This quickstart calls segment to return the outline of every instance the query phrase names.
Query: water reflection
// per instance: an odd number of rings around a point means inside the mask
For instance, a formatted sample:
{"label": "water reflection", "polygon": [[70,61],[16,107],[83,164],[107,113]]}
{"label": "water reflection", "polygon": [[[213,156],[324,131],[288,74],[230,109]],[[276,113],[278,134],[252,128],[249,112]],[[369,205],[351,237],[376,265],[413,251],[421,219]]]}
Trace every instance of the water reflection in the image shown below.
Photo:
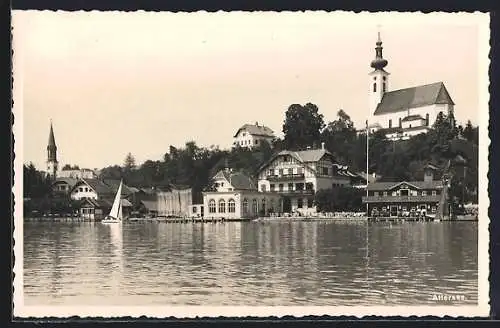
{"label": "water reflection", "polygon": [[466,296],[466,303],[477,303],[477,223],[426,223],[384,224],[309,222],[188,224],[163,224],[159,223],[108,225],[85,223],[25,223],[24,250],[24,288],[26,304],[156,305],[175,304],[204,305],[318,305],[437,304],[431,300],[433,294],[460,294]]}

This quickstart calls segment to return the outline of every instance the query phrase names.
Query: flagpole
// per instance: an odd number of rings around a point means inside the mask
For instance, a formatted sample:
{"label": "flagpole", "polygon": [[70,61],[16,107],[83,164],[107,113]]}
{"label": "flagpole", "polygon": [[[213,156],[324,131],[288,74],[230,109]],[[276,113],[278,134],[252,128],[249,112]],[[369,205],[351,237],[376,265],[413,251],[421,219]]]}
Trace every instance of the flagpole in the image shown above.
{"label": "flagpole", "polygon": [[368,118],[366,121],[366,213],[367,217],[369,216],[368,195],[369,195],[368,191],[369,177],[369,133]]}

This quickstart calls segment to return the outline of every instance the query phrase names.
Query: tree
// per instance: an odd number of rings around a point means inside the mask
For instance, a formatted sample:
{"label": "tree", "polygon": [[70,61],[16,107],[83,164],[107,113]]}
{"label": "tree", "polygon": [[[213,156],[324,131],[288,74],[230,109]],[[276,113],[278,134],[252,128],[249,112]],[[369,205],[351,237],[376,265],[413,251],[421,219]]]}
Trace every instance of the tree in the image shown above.
{"label": "tree", "polygon": [[467,140],[471,142],[473,142],[474,138],[474,128],[470,120],[468,120],[466,125],[463,131],[463,137]]}
{"label": "tree", "polygon": [[125,170],[131,170],[135,168],[136,166],[135,159],[131,153],[129,152],[126,156],[126,157],[124,161],[124,166]]}
{"label": "tree", "polygon": [[356,161],[350,156],[354,153],[353,148],[358,146],[356,132],[354,125],[350,118],[350,116],[341,109],[337,112],[337,119],[329,123],[328,124],[321,134],[321,138],[325,143],[327,149],[334,154],[335,154],[338,160],[349,165],[357,166]]}
{"label": "tree", "polygon": [[284,141],[284,145],[286,149],[293,150],[304,149],[309,146],[317,145],[320,141],[321,132],[325,125],[323,119],[323,115],[319,113],[317,106],[308,102],[307,104],[303,106],[299,104],[292,104],[286,112],[286,117],[283,125]]}

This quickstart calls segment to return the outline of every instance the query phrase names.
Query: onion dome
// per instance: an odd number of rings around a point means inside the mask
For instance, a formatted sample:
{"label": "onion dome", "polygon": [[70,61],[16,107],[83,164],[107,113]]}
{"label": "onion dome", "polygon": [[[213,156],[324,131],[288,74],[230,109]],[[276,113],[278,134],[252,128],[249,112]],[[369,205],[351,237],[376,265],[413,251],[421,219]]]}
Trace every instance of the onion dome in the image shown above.
{"label": "onion dome", "polygon": [[387,66],[388,62],[387,60],[383,58],[382,51],[383,47],[382,46],[382,42],[380,37],[380,33],[378,33],[378,39],[376,43],[376,49],[375,47],[376,52],[376,56],[374,60],[372,61],[370,66],[376,70],[382,70]]}

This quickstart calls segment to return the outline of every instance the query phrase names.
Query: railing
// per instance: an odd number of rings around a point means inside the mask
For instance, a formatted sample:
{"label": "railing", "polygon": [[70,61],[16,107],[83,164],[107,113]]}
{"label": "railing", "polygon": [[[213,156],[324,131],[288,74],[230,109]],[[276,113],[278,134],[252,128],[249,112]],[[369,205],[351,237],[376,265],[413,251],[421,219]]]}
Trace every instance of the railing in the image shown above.
{"label": "railing", "polygon": [[273,190],[270,192],[276,192],[281,194],[298,195],[312,195],[316,192],[314,190],[310,189],[306,189],[302,190]]}
{"label": "railing", "polygon": [[441,195],[429,195],[425,196],[419,195],[417,196],[370,196],[366,197],[366,196],[362,197],[363,202],[366,203],[393,202],[439,202]]}
{"label": "railing", "polygon": [[303,179],[305,178],[304,174],[284,174],[282,175],[267,175],[267,179],[271,181],[286,180],[292,180]]}

